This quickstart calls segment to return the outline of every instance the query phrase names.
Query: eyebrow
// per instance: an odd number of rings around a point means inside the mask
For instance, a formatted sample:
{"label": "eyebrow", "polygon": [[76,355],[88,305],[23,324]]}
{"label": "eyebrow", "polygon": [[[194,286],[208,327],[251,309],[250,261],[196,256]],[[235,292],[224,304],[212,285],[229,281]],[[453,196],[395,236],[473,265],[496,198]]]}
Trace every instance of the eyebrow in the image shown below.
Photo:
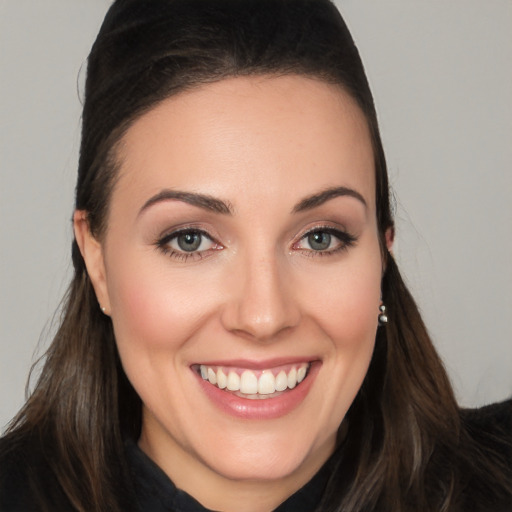
{"label": "eyebrow", "polygon": [[367,204],[363,196],[355,190],[347,187],[332,187],[315,194],[311,195],[303,199],[293,207],[292,213],[297,213],[309,210],[317,207],[334,198],[346,196],[352,197],[358,200],[367,208]]}
{"label": "eyebrow", "polygon": [[181,201],[200,208],[217,213],[229,215],[233,215],[233,206],[229,203],[205,194],[196,193],[164,189],[146,201],[140,210],[138,216],[155,204],[166,201],[173,200]]}
{"label": "eyebrow", "polygon": [[[232,215],[234,210],[231,203],[221,200],[205,194],[164,189],[146,201],[140,210],[138,215],[141,215],[145,210],[158,203],[172,200],[181,201],[194,206],[210,211],[226,215]],[[292,210],[292,213],[297,213],[309,210],[315,208],[336,197],[349,196],[357,199],[367,208],[367,203],[361,194],[355,190],[347,187],[331,187],[319,193],[308,196],[300,201]]]}

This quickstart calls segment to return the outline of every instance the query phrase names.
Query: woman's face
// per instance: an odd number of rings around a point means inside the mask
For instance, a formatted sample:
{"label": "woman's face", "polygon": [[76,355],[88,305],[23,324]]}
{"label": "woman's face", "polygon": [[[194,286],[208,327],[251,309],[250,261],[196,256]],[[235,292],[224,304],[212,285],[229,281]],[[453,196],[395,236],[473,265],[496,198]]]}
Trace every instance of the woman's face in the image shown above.
{"label": "woman's face", "polygon": [[307,480],[332,453],[338,428],[361,385],[373,352],[379,309],[382,265],[375,208],[374,161],[366,119],[352,100],[337,87],[300,76],[231,78],[167,99],[135,122],[124,136],[118,155],[121,170],[111,200],[107,232],[101,245],[97,268],[88,263],[100,302],[111,317],[124,370],[144,404],[141,446],[182,488],[189,489],[191,476],[202,485],[209,476],[216,480]]}

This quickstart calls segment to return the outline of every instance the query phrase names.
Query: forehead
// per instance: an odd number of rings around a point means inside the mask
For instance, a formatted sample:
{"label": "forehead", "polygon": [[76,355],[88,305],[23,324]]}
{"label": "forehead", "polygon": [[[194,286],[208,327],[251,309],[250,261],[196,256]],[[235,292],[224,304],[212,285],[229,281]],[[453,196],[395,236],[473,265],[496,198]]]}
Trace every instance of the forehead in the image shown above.
{"label": "forehead", "polygon": [[246,200],[286,200],[283,193],[299,197],[320,189],[335,186],[348,186],[357,189],[365,198],[369,206],[374,210],[374,161],[370,135],[365,117],[353,99],[339,87],[306,77],[293,75],[277,77],[260,76],[230,78],[168,98],[135,121],[125,134],[119,147],[120,173],[113,195],[130,194],[133,204],[143,204],[147,197],[165,188],[202,192],[225,198],[235,205]]}

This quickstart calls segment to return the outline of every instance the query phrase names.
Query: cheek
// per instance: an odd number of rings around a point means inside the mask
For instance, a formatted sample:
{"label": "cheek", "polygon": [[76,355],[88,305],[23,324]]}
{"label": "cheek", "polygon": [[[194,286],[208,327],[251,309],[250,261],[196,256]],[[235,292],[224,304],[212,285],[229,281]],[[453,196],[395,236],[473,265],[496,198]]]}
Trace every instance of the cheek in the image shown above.
{"label": "cheek", "polygon": [[326,415],[329,415],[333,432],[337,429],[360,388],[367,372],[373,353],[378,322],[381,272],[380,260],[370,259],[363,264],[352,267],[345,272],[333,273],[329,282],[325,301],[316,310],[316,319],[330,342],[330,357],[325,359],[326,368],[329,379],[328,385],[334,393],[325,403]]}
{"label": "cheek", "polygon": [[379,311],[381,268],[379,259],[369,257],[367,261],[361,261],[356,264],[341,265],[324,276],[322,280],[324,284],[315,291],[309,293],[311,310],[331,339],[337,342],[357,345],[369,337],[374,337]]}
{"label": "cheek", "polygon": [[124,349],[153,352],[161,350],[177,349],[194,333],[213,306],[211,296],[207,293],[199,293],[201,283],[189,277],[162,271],[161,265],[154,268],[147,265],[137,265],[137,258],[131,263],[127,260],[111,268],[108,285],[114,328],[120,351]]}

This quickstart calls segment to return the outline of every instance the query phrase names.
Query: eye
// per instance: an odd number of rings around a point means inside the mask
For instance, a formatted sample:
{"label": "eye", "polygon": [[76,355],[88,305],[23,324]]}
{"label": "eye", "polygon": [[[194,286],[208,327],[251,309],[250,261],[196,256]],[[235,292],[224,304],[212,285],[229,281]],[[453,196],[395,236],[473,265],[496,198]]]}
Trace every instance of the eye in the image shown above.
{"label": "eye", "polygon": [[329,249],[331,245],[333,237],[330,233],[319,231],[307,234],[307,242],[312,249],[316,251],[323,251]]}
{"label": "eye", "polygon": [[215,241],[204,231],[196,229],[183,229],[166,235],[156,243],[159,249],[172,257],[179,259],[185,260],[190,257],[201,258],[213,250],[217,250],[223,248],[220,244]]}
{"label": "eye", "polygon": [[205,250],[206,246],[211,239],[207,238],[206,236],[199,232],[183,232],[185,233],[180,233],[171,240],[170,239],[169,245],[174,248],[180,250],[187,252],[193,252],[199,250]]}
{"label": "eye", "polygon": [[329,255],[348,248],[355,244],[356,238],[352,235],[346,232],[330,227],[320,227],[312,230],[303,235],[299,241],[294,245],[294,249],[297,249],[311,252],[313,256],[315,254]]}

